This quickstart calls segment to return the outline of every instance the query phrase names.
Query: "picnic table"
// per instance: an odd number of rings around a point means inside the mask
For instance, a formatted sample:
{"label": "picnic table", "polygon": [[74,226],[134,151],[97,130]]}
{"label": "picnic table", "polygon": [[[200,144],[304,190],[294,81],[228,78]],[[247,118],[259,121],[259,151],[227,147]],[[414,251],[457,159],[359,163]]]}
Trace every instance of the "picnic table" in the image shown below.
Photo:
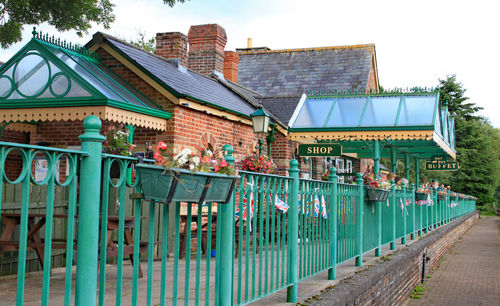
{"label": "picnic table", "polygon": [[[35,250],[38,259],[43,269],[44,261],[44,240],[40,236],[40,231],[46,222],[46,215],[38,213],[28,213],[28,220],[27,249],[31,249]],[[21,223],[21,213],[1,213],[1,223],[3,227],[3,231],[0,237],[0,254],[10,251],[19,251],[19,241],[13,240],[16,227]],[[119,216],[108,216],[107,231],[107,242],[106,253],[107,257],[118,257],[118,247],[117,242],[112,239],[113,231],[119,229]],[[131,216],[126,216],[124,222],[124,255],[128,255],[133,264],[134,244],[132,233],[135,223],[135,217]],[[51,247],[54,249],[66,249],[66,239],[57,239],[53,238]],[[54,214],[52,218],[62,218],[67,219],[69,215],[63,214]],[[141,251],[145,250],[147,246],[147,242],[140,242],[140,247]],[[139,264],[139,277],[143,277],[141,266]],[[73,242],[73,249],[76,250],[77,244],[76,238]],[[142,221],[148,217],[141,217]],[[78,218],[77,214],[74,218]]]}

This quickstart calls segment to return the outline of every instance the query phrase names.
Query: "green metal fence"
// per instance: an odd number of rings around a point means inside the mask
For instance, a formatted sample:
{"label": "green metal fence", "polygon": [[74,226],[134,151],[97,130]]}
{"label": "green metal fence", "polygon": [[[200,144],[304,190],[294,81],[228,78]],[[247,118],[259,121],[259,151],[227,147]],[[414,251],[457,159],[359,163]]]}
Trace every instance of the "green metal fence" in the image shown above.
{"label": "green metal fence", "polygon": [[[359,173],[356,184],[337,184],[335,169],[331,169],[330,182],[300,179],[296,160],[290,162],[289,177],[242,172],[233,195],[228,203],[174,203],[166,204],[141,200],[141,191],[137,183],[140,178],[133,170],[136,158],[101,154],[100,123],[96,117],[85,120],[85,134],[81,136],[82,150],[76,151],[0,142],[0,211],[2,218],[0,250],[18,256],[17,297],[8,303],[21,305],[26,301],[24,291],[39,295],[41,305],[53,304],[76,305],[140,304],[153,305],[176,304],[213,305],[246,304],[286,288],[288,302],[297,301],[297,287],[301,281],[321,272],[328,271],[328,279],[335,279],[337,264],[355,259],[356,265],[362,265],[363,253],[374,250],[379,257],[381,247],[389,242],[392,250],[398,237],[405,244],[408,234],[412,240],[417,233],[427,232],[475,210],[475,198],[448,191],[442,198],[435,189],[424,202],[415,200],[415,187],[395,190],[393,186],[386,201],[367,201],[362,179]],[[6,186],[21,186],[20,212],[14,213],[2,209]],[[40,185],[47,188],[44,212],[35,214],[30,208],[30,188]],[[43,271],[40,281],[26,275],[26,264],[30,252],[42,259]],[[67,188],[67,209],[64,214],[54,214],[56,190],[57,186]],[[64,250],[64,272],[52,270],[52,251],[57,248]],[[55,219],[64,218],[65,239],[53,238]],[[37,180],[34,167],[42,158],[45,162],[46,176]],[[232,148],[225,145],[227,162],[233,163]],[[64,176],[57,175],[60,165],[66,168]],[[18,165],[18,173],[11,172]],[[112,174],[117,167],[119,174]]]}

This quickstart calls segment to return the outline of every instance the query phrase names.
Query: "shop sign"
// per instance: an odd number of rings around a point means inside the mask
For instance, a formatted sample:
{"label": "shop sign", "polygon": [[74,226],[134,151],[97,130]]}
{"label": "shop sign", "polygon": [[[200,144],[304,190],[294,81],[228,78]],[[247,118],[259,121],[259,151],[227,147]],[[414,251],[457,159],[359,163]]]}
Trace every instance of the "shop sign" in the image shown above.
{"label": "shop sign", "polygon": [[459,168],[459,163],[457,162],[449,162],[443,161],[445,162],[427,162],[426,165],[426,170],[432,170],[430,171],[437,170],[458,170]]}
{"label": "shop sign", "polygon": [[339,144],[300,144],[298,148],[298,152],[299,156],[306,157],[304,156],[311,157],[324,157],[341,156],[342,152],[342,146]]}

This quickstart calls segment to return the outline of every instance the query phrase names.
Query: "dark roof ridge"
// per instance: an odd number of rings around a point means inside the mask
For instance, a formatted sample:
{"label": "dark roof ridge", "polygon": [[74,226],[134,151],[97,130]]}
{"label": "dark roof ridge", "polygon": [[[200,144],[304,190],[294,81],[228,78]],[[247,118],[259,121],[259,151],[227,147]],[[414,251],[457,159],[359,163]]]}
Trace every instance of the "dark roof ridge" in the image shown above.
{"label": "dark roof ridge", "polygon": [[269,99],[286,98],[299,98],[303,95],[301,94],[299,95],[292,95],[276,96],[262,96],[257,99]]}
{"label": "dark roof ridge", "polygon": [[[259,93],[243,86],[228,80],[224,78],[219,77],[217,74],[213,73],[212,76],[213,77],[224,86],[250,104],[254,107],[257,108],[261,107],[267,111],[271,116],[271,118],[282,126],[286,128],[288,126],[287,125],[283,123],[279,118],[268,109],[266,108],[260,103],[256,101],[252,101],[249,99],[243,94],[234,88],[233,86],[243,89],[256,94],[259,95],[258,99],[261,99],[262,95]],[[228,82],[231,86],[227,86],[229,85],[224,82]]]}
{"label": "dark roof ridge", "polygon": [[353,49],[368,48],[372,48],[373,53],[375,48],[375,43],[368,43],[366,44],[347,45],[341,46],[329,46],[323,47],[301,48],[284,49],[274,50],[269,50],[249,51],[245,51],[245,49],[236,49],[239,54],[260,54],[279,53],[298,52],[317,51],[334,50]]}
{"label": "dark roof ridge", "polygon": [[[165,58],[157,55],[153,53],[147,51],[134,45],[108,34],[102,32],[98,32],[94,34],[94,36],[98,35],[102,35],[104,38],[114,40],[121,43],[145,53],[146,54],[152,56],[169,64],[175,66],[172,62]],[[215,80],[211,77],[189,69],[185,67],[188,72],[196,74],[212,81],[214,81]],[[96,41],[96,42],[100,42],[100,38],[99,37]],[[136,64],[140,65],[139,63]]]}

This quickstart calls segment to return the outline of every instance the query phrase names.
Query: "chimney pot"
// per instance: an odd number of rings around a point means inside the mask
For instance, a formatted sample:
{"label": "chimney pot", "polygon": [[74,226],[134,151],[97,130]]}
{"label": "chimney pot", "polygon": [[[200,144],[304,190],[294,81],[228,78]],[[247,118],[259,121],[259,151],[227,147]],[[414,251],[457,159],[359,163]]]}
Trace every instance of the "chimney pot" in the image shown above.
{"label": "chimney pot", "polygon": [[252,48],[252,38],[248,38],[247,41],[247,48]]}

